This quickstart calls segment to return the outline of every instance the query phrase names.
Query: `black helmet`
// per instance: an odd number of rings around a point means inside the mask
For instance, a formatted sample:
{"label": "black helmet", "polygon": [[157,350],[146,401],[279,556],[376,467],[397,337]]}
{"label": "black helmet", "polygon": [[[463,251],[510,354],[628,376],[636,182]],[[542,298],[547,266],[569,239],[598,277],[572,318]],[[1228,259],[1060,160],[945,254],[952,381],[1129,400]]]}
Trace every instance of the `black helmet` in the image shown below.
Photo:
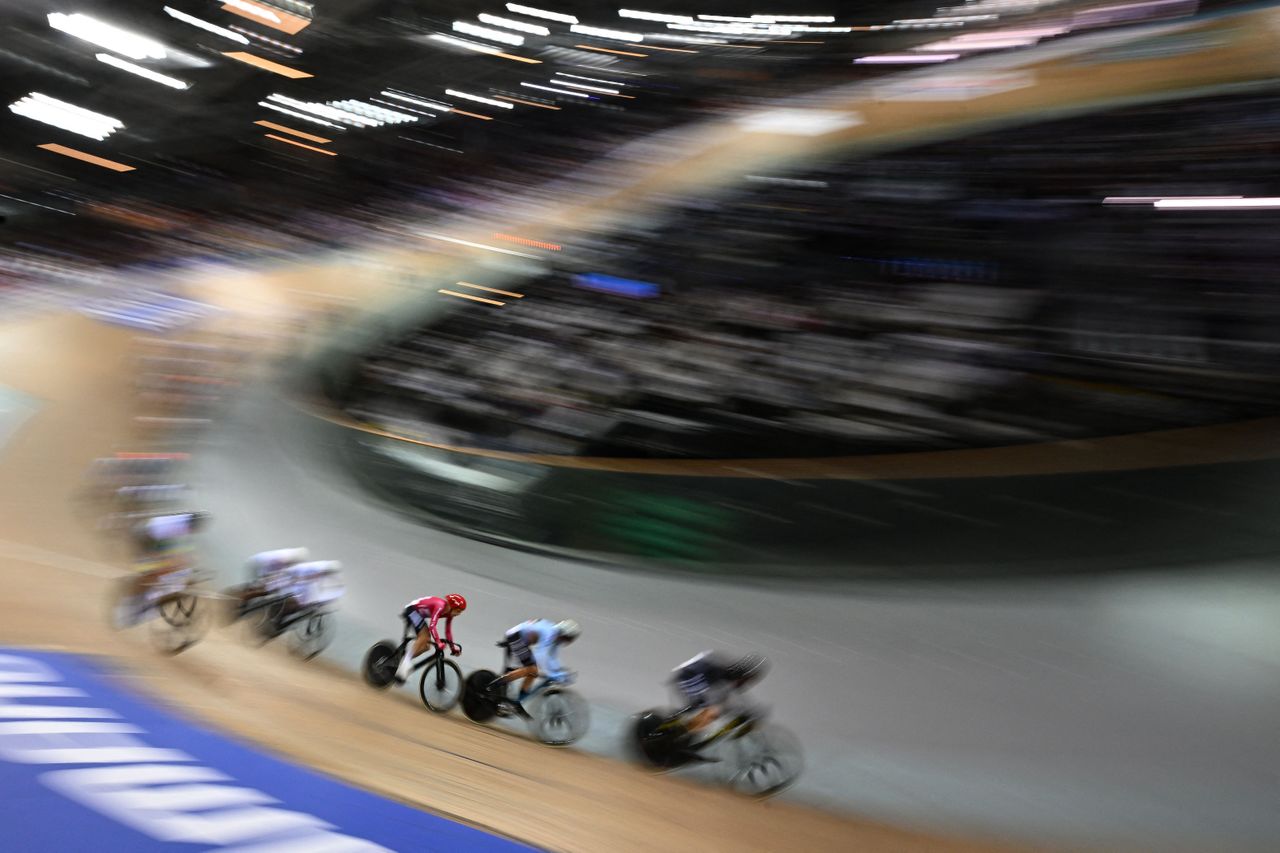
{"label": "black helmet", "polygon": [[768,661],[764,656],[752,653],[743,656],[726,667],[726,673],[729,679],[737,682],[744,683],[758,679],[766,673],[768,668]]}

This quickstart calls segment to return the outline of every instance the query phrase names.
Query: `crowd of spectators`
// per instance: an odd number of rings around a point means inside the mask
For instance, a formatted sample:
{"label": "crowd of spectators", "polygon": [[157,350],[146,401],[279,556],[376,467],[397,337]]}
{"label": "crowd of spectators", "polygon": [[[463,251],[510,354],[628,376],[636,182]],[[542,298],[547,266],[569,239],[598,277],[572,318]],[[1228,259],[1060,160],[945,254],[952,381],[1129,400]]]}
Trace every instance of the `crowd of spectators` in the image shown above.
{"label": "crowd of spectators", "polygon": [[[519,283],[525,298],[498,311],[465,307],[369,355],[349,403],[355,416],[439,442],[521,451],[619,456],[772,457],[1015,444],[1206,424],[1273,413],[1280,402],[1280,296],[1273,287],[1275,211],[1171,212],[1143,204],[1102,204],[1106,197],[1217,195],[1274,196],[1280,104],[1262,96],[1235,96],[1180,102],[1000,131],[877,158],[833,160],[797,174],[752,176],[725,197],[674,201],[662,217],[633,232],[588,234],[566,252],[564,269],[542,280]],[[639,298],[581,288],[583,273],[603,273],[656,284],[657,295]]]}

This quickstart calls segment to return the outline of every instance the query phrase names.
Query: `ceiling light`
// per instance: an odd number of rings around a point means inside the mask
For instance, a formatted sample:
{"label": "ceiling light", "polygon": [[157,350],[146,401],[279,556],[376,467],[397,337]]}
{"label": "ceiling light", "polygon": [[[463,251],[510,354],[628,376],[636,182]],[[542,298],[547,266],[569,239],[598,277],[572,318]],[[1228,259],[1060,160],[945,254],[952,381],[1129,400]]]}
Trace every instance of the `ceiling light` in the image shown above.
{"label": "ceiling light", "polygon": [[446,94],[455,97],[461,98],[507,109],[513,109],[512,105],[508,103],[451,89],[445,89]]}
{"label": "ceiling light", "polygon": [[56,143],[45,143],[37,146],[38,148],[119,172],[134,171],[136,167],[131,166],[101,157]]}
{"label": "ceiling light", "polygon": [[385,123],[402,123],[416,121],[418,116],[406,112],[402,112],[372,105],[361,101],[349,100],[330,102],[331,106],[365,115]]}
{"label": "ceiling light", "polygon": [[374,126],[382,123],[371,118],[321,103],[313,103],[302,101],[277,94],[271,94],[268,99],[307,113],[311,113],[331,120],[365,126]]}
{"label": "ceiling light", "polygon": [[249,13],[249,14],[267,21],[278,24],[282,22],[278,14],[262,6],[243,0],[222,0],[223,4],[234,9]]}
{"label": "ceiling light", "polygon": [[166,48],[162,44],[137,34],[115,27],[83,14],[50,13],[47,17],[50,26],[75,37],[84,40],[133,59],[163,59],[166,55]]}
{"label": "ceiling light", "polygon": [[574,24],[570,27],[571,31],[576,33],[629,42],[643,42],[643,34]]}
{"label": "ceiling light", "polygon": [[930,54],[891,54],[867,56],[854,60],[854,64],[912,64],[946,62],[957,58],[961,55],[957,53],[934,53]]}
{"label": "ceiling light", "polygon": [[11,105],[9,109],[16,114],[95,139],[102,140],[125,126],[117,119],[93,112],[39,93],[33,92]]}
{"label": "ceiling light", "polygon": [[557,76],[562,76],[580,80],[584,80],[597,83],[602,83],[613,86],[626,86],[628,84],[617,81],[592,78],[565,72],[555,72]]}
{"label": "ceiling light", "polygon": [[245,52],[224,52],[223,55],[254,66],[292,79],[311,78],[312,74]]}
{"label": "ceiling light", "polygon": [[270,121],[260,120],[254,122],[254,124],[298,136],[298,137],[322,144],[333,141],[331,139],[312,134]]}
{"label": "ceiling light", "polygon": [[1252,198],[1166,198],[1154,202],[1154,208],[1161,209],[1207,210],[1216,209],[1280,209],[1280,198],[1274,197],[1254,197]]}
{"label": "ceiling light", "polygon": [[451,44],[455,46],[478,52],[494,55],[501,53],[498,49],[488,45],[483,45],[442,34],[433,34],[429,38]]}
{"label": "ceiling light", "polygon": [[612,89],[595,86],[590,85],[568,80],[554,80],[550,81],[557,84],[605,94],[619,94],[618,89]]}
{"label": "ceiling light", "polygon": [[304,120],[339,130],[345,130],[342,126],[312,115],[286,108],[277,104],[273,104],[266,101],[260,101],[257,105],[267,108]]}
{"label": "ceiling light", "polygon": [[382,96],[391,98],[431,109],[446,110],[450,109],[449,105],[429,100],[388,89],[381,92]]}
{"label": "ceiling light", "polygon": [[559,94],[585,98],[591,97],[585,93],[563,90],[537,84],[522,82],[520,86],[554,92]]}
{"label": "ceiling light", "polygon": [[291,139],[274,134],[268,133],[265,137],[316,152],[329,156],[337,156],[337,152],[316,147]]}
{"label": "ceiling light", "polygon": [[579,22],[575,16],[554,12],[531,7],[507,2],[506,7],[508,11],[518,14],[552,20],[564,23],[575,24]]}
{"label": "ceiling light", "polygon": [[454,21],[451,28],[455,31],[503,43],[518,46],[524,44],[524,37],[515,35],[505,32],[460,21]]}
{"label": "ceiling light", "polygon": [[675,23],[688,22],[693,20],[690,16],[682,15],[677,15],[622,9],[618,11],[620,17],[652,21],[671,23]]}
{"label": "ceiling light", "polygon": [[486,13],[482,13],[477,16],[480,22],[541,36],[550,36],[550,30],[546,27],[513,20]]}
{"label": "ceiling light", "polygon": [[245,36],[188,14],[166,6],[164,10],[167,14],[176,19],[229,39],[245,44],[250,43]]}
{"label": "ceiling light", "polygon": [[95,55],[99,61],[136,75],[176,89],[188,89],[190,84],[176,78],[156,72],[106,53],[100,53]]}

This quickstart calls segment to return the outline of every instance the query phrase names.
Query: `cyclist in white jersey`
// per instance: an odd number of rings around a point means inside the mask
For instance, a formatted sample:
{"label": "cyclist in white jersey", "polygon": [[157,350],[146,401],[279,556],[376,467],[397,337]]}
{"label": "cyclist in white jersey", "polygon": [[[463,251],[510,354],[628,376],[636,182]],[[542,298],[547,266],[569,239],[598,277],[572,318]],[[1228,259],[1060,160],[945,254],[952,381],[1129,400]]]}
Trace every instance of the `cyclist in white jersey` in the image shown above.
{"label": "cyclist in white jersey", "polygon": [[508,653],[519,666],[490,683],[490,690],[499,693],[506,684],[522,679],[521,690],[517,702],[521,703],[527,699],[534,683],[540,675],[553,682],[569,681],[572,674],[561,665],[558,654],[561,647],[574,641],[581,633],[580,628],[574,620],[568,619],[558,622],[542,619],[533,619],[512,627],[506,633],[504,643]]}

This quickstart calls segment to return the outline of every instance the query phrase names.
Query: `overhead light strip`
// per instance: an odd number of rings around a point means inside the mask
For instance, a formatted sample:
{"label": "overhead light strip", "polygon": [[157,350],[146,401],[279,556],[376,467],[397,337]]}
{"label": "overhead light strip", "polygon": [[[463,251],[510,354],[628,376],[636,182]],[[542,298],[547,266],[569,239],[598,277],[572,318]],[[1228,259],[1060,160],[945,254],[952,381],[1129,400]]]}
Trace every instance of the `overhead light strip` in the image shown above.
{"label": "overhead light strip", "polygon": [[555,21],[563,23],[577,24],[578,20],[575,16],[512,3],[506,3],[506,9],[511,12],[528,16],[541,18]]}
{"label": "overhead light strip", "polygon": [[263,120],[254,121],[256,125],[295,135],[301,138],[322,144],[331,142],[331,139],[312,134],[285,126],[274,122]]}
{"label": "overhead light strip", "polygon": [[135,167],[55,143],[45,143],[37,146],[38,148],[102,167],[117,172],[135,171]]}
{"label": "overhead light strip", "polygon": [[456,291],[442,288],[437,291],[439,293],[468,300],[495,306],[504,306],[506,303],[500,301],[458,292]]}
{"label": "overhead light strip", "polygon": [[174,18],[212,33],[232,40],[242,44],[250,44],[246,36],[167,6],[162,9],[169,15]]}
{"label": "overhead light strip", "polygon": [[446,89],[445,93],[453,97],[460,98],[506,109],[514,109],[511,104],[500,101],[490,98],[476,95],[452,89]]}
{"label": "overhead light strip", "polygon": [[264,101],[259,101],[258,105],[270,109],[304,120],[339,130],[346,130],[342,126],[320,118],[316,116],[307,114]]}
{"label": "overhead light strip", "polygon": [[132,63],[108,53],[98,53],[95,58],[104,63],[133,74],[176,89],[186,89],[190,87],[189,83]]}
{"label": "overhead light strip", "polygon": [[337,152],[316,147],[284,137],[275,134],[267,133],[265,137],[329,156],[337,156]]}
{"label": "overhead light strip", "polygon": [[314,75],[255,55],[247,52],[224,52],[223,55],[270,72],[292,79],[312,78]]}

